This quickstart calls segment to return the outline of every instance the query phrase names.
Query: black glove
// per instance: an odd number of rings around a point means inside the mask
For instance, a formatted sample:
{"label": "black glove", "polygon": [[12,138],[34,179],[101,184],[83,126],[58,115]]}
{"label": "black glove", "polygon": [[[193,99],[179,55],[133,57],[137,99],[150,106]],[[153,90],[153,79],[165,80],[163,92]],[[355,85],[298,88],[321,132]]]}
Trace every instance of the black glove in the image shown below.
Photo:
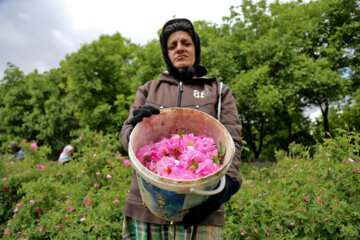
{"label": "black glove", "polygon": [[134,110],[133,112],[133,116],[130,120],[131,125],[132,125],[134,128],[137,123],[141,122],[144,117],[149,117],[153,114],[158,114],[161,112],[157,108],[147,105],[144,106]]}
{"label": "black glove", "polygon": [[221,205],[222,204],[228,201],[233,194],[237,192],[237,191],[240,187],[239,183],[233,180],[228,176],[226,174],[226,183],[224,189],[221,193],[214,195],[213,195],[203,203],[190,209],[188,213],[184,216],[183,220],[184,228],[187,229],[191,226],[196,224],[207,218],[211,213],[219,209]]}

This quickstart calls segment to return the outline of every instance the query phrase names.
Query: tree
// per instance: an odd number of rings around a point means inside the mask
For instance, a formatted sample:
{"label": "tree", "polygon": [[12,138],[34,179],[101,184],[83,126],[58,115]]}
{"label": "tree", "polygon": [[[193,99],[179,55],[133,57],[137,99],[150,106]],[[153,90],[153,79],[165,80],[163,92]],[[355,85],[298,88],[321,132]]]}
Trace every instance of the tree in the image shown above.
{"label": "tree", "polygon": [[24,121],[23,116],[31,112],[31,106],[28,101],[30,96],[27,88],[25,78],[23,72],[19,68],[12,64],[8,63],[6,70],[5,70],[3,79],[1,80],[0,89],[0,134],[0,141],[3,148],[4,149],[10,141],[18,140],[19,139],[26,134],[26,125]]}
{"label": "tree", "polygon": [[66,92],[73,101],[74,113],[79,122],[80,127],[88,126],[94,130],[102,130],[105,132],[115,132],[120,130],[122,123],[127,116],[127,111],[122,111],[122,104],[126,110],[128,105],[126,101],[127,96],[132,95],[131,86],[131,74],[129,74],[129,67],[132,63],[137,47],[118,33],[111,36],[101,36],[98,41],[94,41],[90,44],[86,44],[78,51],[67,56],[65,60],[61,63],[67,82]]}

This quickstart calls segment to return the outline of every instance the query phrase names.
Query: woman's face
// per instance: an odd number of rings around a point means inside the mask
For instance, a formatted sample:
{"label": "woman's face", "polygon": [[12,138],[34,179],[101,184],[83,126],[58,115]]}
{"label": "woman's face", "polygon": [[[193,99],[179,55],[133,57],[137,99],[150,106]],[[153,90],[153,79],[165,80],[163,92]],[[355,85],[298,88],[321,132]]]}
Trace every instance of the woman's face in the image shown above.
{"label": "woman's face", "polygon": [[175,68],[181,68],[192,67],[195,63],[195,46],[193,41],[191,37],[187,32],[183,31],[178,31],[171,34],[170,35],[167,41],[167,43],[168,55],[171,61]]}

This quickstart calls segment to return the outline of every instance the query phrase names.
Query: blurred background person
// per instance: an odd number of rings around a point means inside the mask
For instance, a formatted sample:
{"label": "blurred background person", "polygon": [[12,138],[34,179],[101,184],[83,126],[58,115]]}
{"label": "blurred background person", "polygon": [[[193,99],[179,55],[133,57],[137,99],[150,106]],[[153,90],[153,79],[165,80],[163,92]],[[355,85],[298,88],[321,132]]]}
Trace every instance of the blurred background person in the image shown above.
{"label": "blurred background person", "polygon": [[66,145],[60,155],[58,160],[60,164],[64,164],[72,160],[72,154],[74,150],[73,146],[69,145],[67,145],[67,147]]}

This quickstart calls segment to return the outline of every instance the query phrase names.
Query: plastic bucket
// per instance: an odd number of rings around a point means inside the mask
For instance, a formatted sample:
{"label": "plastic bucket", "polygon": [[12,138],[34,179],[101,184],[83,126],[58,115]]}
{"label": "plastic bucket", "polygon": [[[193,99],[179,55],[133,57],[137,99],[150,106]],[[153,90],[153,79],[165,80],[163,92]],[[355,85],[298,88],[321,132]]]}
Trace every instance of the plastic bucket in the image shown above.
{"label": "plastic bucket", "polygon": [[[190,208],[200,204],[206,200],[212,195],[216,194],[222,191],[225,185],[225,175],[232,161],[235,151],[234,143],[231,136],[223,125],[216,119],[210,115],[197,110],[186,108],[168,108],[161,110],[159,115],[153,115],[137,124],[130,136],[128,151],[131,164],[136,173],[142,199],[147,208],[156,216],[165,220],[176,222],[181,221]],[[182,180],[167,178],[153,173],[140,163],[135,154],[140,147],[151,142],[156,142],[161,136],[170,137],[170,135],[179,132],[197,135],[205,134],[214,139],[216,143],[221,142],[226,148],[226,153],[223,162],[223,167],[214,173],[204,177],[192,180]]]}

